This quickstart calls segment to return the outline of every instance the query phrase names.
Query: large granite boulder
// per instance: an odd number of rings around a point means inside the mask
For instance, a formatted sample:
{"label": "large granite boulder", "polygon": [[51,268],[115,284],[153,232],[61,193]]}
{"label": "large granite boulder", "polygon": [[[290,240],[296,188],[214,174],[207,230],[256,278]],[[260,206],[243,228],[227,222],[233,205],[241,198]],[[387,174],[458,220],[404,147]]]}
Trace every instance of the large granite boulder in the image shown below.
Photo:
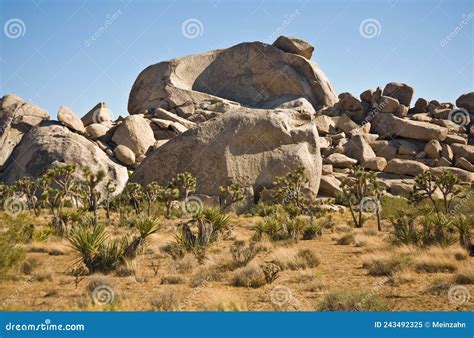
{"label": "large granite boulder", "polygon": [[68,107],[63,105],[59,109],[57,115],[59,122],[60,122],[65,126],[69,128],[74,131],[81,133],[85,133],[85,130],[84,125],[81,119]]}
{"label": "large granite boulder", "polygon": [[456,101],[456,105],[460,108],[466,109],[469,112],[473,114],[474,114],[474,92],[470,92],[460,96]]}
{"label": "large granite boulder", "polygon": [[391,135],[427,141],[434,140],[442,141],[446,139],[448,131],[449,129],[426,122],[422,122],[404,119],[385,113],[380,113],[375,115],[371,122],[372,123],[371,132],[381,135]]}
{"label": "large granite boulder", "polygon": [[238,108],[201,124],[170,140],[152,153],[143,161],[130,178],[130,182],[137,182],[144,185],[156,180],[159,184],[168,184],[177,173],[188,172],[197,178],[196,193],[214,196],[219,195],[219,186],[225,186],[232,182],[238,182],[248,191],[252,191],[257,195],[265,188],[271,188],[276,177],[285,175],[289,172],[301,166],[305,168],[306,175],[309,180],[309,195],[317,196],[322,168],[318,133],[314,124],[300,121],[295,111],[283,110],[278,111]]}
{"label": "large granite boulder", "polygon": [[49,119],[50,116],[48,112],[33,104],[25,102],[24,100],[19,97],[12,95],[5,95],[0,100],[0,169],[1,169],[15,147],[21,140],[24,134],[42,121]]}
{"label": "large granite boulder", "polygon": [[152,65],[143,70],[134,83],[129,97],[128,110],[130,114],[137,114],[157,108],[164,108],[194,121],[200,120],[191,116],[198,114],[207,120],[206,112],[212,111],[211,118],[234,105],[241,105],[254,108],[273,108],[282,104],[282,99],[289,101],[300,98],[306,98],[316,110],[326,106],[331,106],[337,102],[337,96],[331,84],[316,64],[298,55],[285,52],[274,46],[259,42],[237,44],[232,47],[179,58]]}
{"label": "large granite boulder", "polygon": [[108,106],[106,102],[100,102],[81,118],[82,121],[84,126],[86,127],[92,124],[99,124],[105,122],[111,121],[112,120],[111,111]]}
{"label": "large granite boulder", "polygon": [[[31,129],[23,138],[14,150],[5,165],[5,169],[0,178],[4,183],[11,184],[24,177],[31,177],[35,178],[41,176],[47,169],[52,168],[58,163],[74,164],[78,167],[84,166],[88,166],[95,172],[101,169],[106,173],[107,178],[116,180],[117,184],[116,194],[120,192],[126,184],[128,176],[126,168],[112,161],[95,143],[80,135],[71,131],[66,127],[61,125],[57,122],[44,121],[39,125]],[[100,182],[99,189],[105,189],[107,179]]]}

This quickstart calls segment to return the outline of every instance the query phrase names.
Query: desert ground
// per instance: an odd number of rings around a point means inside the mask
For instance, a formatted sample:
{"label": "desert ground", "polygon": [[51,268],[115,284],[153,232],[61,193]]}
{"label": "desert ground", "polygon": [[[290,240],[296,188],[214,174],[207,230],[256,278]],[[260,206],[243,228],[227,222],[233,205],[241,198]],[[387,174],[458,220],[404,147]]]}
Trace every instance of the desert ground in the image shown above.
{"label": "desert ground", "polygon": [[[457,243],[444,248],[437,246],[422,249],[407,245],[393,245],[390,240],[392,229],[384,217],[382,231],[378,233],[374,218],[370,216],[363,229],[354,228],[350,221],[350,215],[346,211],[329,213],[317,221],[326,224],[321,236],[313,240],[275,241],[264,239],[256,242],[261,249],[247,265],[238,264],[231,254],[231,248],[237,239],[249,244],[255,232],[254,227],[263,217],[252,215],[230,216],[231,231],[228,235],[209,247],[205,260],[200,263],[192,253],[186,253],[183,257],[173,258],[167,251],[167,245],[172,242],[180,223],[185,222],[187,218],[159,218],[159,230],[148,238],[145,249],[132,263],[112,273],[76,275],[73,271],[79,257],[67,239],[52,235],[23,244],[25,256],[8,277],[1,281],[0,298],[1,310],[51,311],[55,310],[134,311],[280,311],[360,310],[417,311],[472,311],[474,307],[473,299],[460,305],[448,299],[448,291],[452,285],[462,284],[474,295],[473,259]],[[11,222],[33,223],[38,235],[48,226],[48,214],[37,218],[26,212],[14,219],[3,213],[1,223],[3,232]],[[274,262],[283,268],[275,280],[267,284],[259,269],[259,263]],[[130,231],[120,223],[116,214],[106,229],[111,236],[120,236]],[[399,268],[392,262],[402,255],[409,259],[407,265]],[[307,249],[314,255],[304,260],[297,255]],[[94,289],[105,285],[106,289],[94,295]],[[347,297],[357,299],[356,305],[347,301]]]}

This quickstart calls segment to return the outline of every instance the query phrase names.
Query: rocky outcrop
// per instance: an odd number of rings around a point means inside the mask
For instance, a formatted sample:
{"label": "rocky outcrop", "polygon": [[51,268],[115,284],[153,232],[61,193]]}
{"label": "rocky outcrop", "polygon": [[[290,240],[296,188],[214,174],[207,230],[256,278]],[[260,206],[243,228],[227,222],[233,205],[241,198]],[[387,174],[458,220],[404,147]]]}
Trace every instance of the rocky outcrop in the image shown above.
{"label": "rocky outcrop", "polygon": [[189,172],[197,178],[196,193],[216,196],[219,192],[219,187],[227,185],[231,182],[238,182],[249,191],[253,191],[254,199],[265,188],[270,188],[276,177],[284,175],[300,166],[304,166],[309,182],[309,194],[317,195],[321,173],[321,160],[316,127],[308,121],[304,123],[298,119],[296,111],[276,111],[239,108],[209,121],[202,123],[162,145],[145,159],[135,171],[129,180],[145,185],[153,181],[166,185],[176,173]]}
{"label": "rocky outcrop", "polygon": [[295,37],[280,36],[273,44],[276,47],[284,51],[285,52],[300,55],[308,59],[311,59],[314,48],[312,45],[305,41]]}
{"label": "rocky outcrop", "polygon": [[[26,176],[35,178],[41,176],[47,169],[52,168],[58,163],[75,164],[77,167],[88,166],[95,172],[99,170],[103,170],[108,178],[116,180],[117,184],[117,193],[121,191],[127,181],[128,176],[126,168],[114,162],[95,144],[84,137],[72,131],[56,122],[45,121],[28,132],[14,150],[5,165],[5,169],[1,175],[1,179],[8,184],[13,184],[19,179]],[[106,180],[102,180],[100,188],[105,189]]]}
{"label": "rocky outcrop", "polygon": [[85,129],[82,121],[75,114],[71,109],[64,105],[59,108],[59,110],[57,114],[59,122],[60,122],[65,126],[73,130],[74,131],[81,133],[85,133]]}
{"label": "rocky outcrop", "polygon": [[316,64],[299,55],[288,53],[274,46],[259,42],[239,44],[229,48],[179,58],[149,66],[138,76],[132,88],[129,98],[128,109],[130,114],[137,114],[158,108],[162,108],[193,121],[203,121],[227,110],[230,105],[239,105],[255,108],[273,108],[281,104],[282,100],[289,101],[300,98],[306,98],[316,110],[326,106],[332,106],[338,99],[331,84]]}
{"label": "rocky outcrop", "polygon": [[13,150],[21,140],[24,134],[29,131],[32,127],[38,125],[41,121],[49,119],[49,113],[36,105],[26,102],[18,96],[10,95],[6,95],[0,99],[0,169],[2,169],[4,164],[11,154]]}

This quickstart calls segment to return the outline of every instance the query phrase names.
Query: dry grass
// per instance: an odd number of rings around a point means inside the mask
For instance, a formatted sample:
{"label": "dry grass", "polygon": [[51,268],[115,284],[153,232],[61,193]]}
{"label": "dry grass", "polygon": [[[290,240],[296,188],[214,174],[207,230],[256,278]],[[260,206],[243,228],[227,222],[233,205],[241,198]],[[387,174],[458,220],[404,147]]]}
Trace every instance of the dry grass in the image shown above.
{"label": "dry grass", "polygon": [[413,272],[408,269],[403,269],[395,272],[391,275],[388,281],[389,284],[393,286],[399,286],[412,283],[416,281],[416,276]]}
{"label": "dry grass", "polygon": [[154,311],[173,311],[180,310],[181,304],[181,298],[178,291],[173,289],[165,289],[160,292],[150,299],[150,305]]}
{"label": "dry grass", "polygon": [[363,263],[363,268],[367,269],[369,275],[374,276],[390,276],[404,268],[410,267],[411,260],[409,256],[404,254],[394,254],[380,253],[380,252],[365,256]]}
{"label": "dry grass", "polygon": [[244,267],[240,268],[235,271],[233,276],[232,283],[234,286],[243,287],[248,287],[257,288],[262,286],[266,284],[265,276],[261,268],[256,264],[252,263]]}
{"label": "dry grass", "polygon": [[342,290],[341,291],[331,292],[325,295],[320,308],[321,311],[387,311],[388,307],[387,303],[383,298],[376,294],[366,293],[355,293]]}
{"label": "dry grass", "polygon": [[415,266],[415,270],[418,272],[436,273],[441,272],[447,272],[451,273],[456,271],[457,267],[456,263],[453,259],[446,256],[439,256],[426,254],[422,254],[416,258]]}
{"label": "dry grass", "polygon": [[336,239],[336,243],[339,245],[349,245],[354,244],[355,240],[354,234],[350,233],[347,233],[341,236]]}
{"label": "dry grass", "polygon": [[474,284],[474,264],[467,264],[463,266],[459,269],[459,270],[454,276],[454,282],[457,284]]}
{"label": "dry grass", "polygon": [[272,262],[279,266],[281,270],[289,269],[290,270],[303,270],[316,267],[320,264],[321,260],[312,250],[308,249],[281,248],[277,250],[271,257]]}

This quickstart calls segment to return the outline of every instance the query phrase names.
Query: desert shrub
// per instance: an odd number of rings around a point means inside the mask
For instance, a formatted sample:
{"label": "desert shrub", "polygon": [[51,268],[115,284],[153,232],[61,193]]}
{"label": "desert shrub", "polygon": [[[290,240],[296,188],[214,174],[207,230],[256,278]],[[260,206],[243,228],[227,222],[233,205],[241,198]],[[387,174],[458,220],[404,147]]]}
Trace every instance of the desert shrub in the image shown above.
{"label": "desert shrub", "polygon": [[230,250],[233,260],[234,266],[239,267],[247,265],[250,261],[254,259],[257,254],[262,251],[262,247],[256,242],[252,241],[247,245],[245,245],[245,241],[235,241],[231,247],[230,246]]}
{"label": "desert shrub", "polygon": [[72,248],[80,254],[82,263],[87,269],[89,273],[99,272],[108,273],[115,270],[127,260],[132,260],[141,252],[146,242],[147,238],[158,230],[159,225],[156,219],[143,216],[139,216],[133,221],[134,229],[139,233],[130,238],[127,236],[117,239],[110,240],[108,236],[105,232],[105,224],[99,223],[95,227],[90,225],[82,224],[74,227],[68,239]]}
{"label": "desert shrub", "polygon": [[204,220],[210,222],[212,228],[211,235],[211,242],[218,240],[218,236],[223,234],[230,229],[230,217],[226,215],[217,208],[204,207],[201,212],[196,215],[196,220]]}
{"label": "desert shrub", "polygon": [[455,263],[447,258],[441,257],[425,257],[423,258],[419,258],[415,264],[415,270],[418,272],[436,273],[441,272],[454,272],[458,269]]}
{"label": "desert shrub", "polygon": [[191,287],[195,288],[203,286],[210,282],[215,281],[219,281],[221,280],[223,276],[221,272],[215,267],[209,267],[203,266],[192,276],[191,281]]}
{"label": "desert shrub", "polygon": [[336,291],[326,294],[320,307],[321,312],[322,311],[387,311],[389,308],[386,301],[380,295],[369,293],[357,293],[346,291]]}
{"label": "desert shrub", "polygon": [[183,283],[183,279],[181,276],[177,275],[171,275],[167,276],[163,276],[161,279],[161,284],[170,284],[172,285],[177,284],[181,284]]}
{"label": "desert shrub", "polygon": [[304,269],[317,267],[320,263],[320,258],[312,251],[308,249],[300,249],[294,254],[289,250],[281,249],[272,254],[272,262],[279,266],[283,270],[289,269],[290,270],[304,270]]}
{"label": "desert shrub", "polygon": [[172,179],[170,183],[170,187],[178,190],[179,198],[184,198],[185,200],[188,198],[189,194],[195,191],[196,189],[196,178],[191,175],[190,173],[186,172],[182,173],[179,173]]}
{"label": "desert shrub", "polygon": [[430,286],[426,289],[425,293],[439,295],[443,294],[447,294],[448,291],[452,285],[449,280],[445,280],[447,279],[441,277],[437,277],[432,281]]}
{"label": "desert shrub", "polygon": [[403,210],[402,211],[408,214],[413,214],[415,215],[419,213],[416,207],[412,204],[405,198],[399,197],[385,196],[381,196],[381,215],[383,219],[391,219],[398,215],[399,211]]}
{"label": "desert shrub", "polygon": [[22,262],[20,266],[20,272],[23,274],[27,275],[31,275],[33,272],[40,264],[37,258],[33,257],[29,257]]}
{"label": "desert shrub", "polygon": [[410,283],[415,281],[415,277],[411,271],[407,269],[401,269],[403,270],[398,270],[393,273],[390,277],[388,281],[388,283],[392,286],[399,286],[405,284]]}
{"label": "desert shrub", "polygon": [[460,245],[465,249],[474,257],[474,246],[472,242],[472,232],[474,228],[474,216],[466,216],[461,214],[454,219],[453,224],[454,228],[458,231]]}
{"label": "desert shrub", "polygon": [[233,276],[232,283],[234,286],[241,287],[248,287],[257,288],[262,286],[266,284],[266,280],[265,275],[261,268],[258,265],[250,264],[235,271]]}
{"label": "desert shrub", "polygon": [[326,224],[314,221],[311,221],[303,227],[302,238],[304,240],[312,240],[318,237],[322,237],[322,232]]}
{"label": "desert shrub", "polygon": [[336,244],[341,245],[350,245],[354,243],[355,242],[355,238],[353,234],[354,233],[346,233],[341,236],[336,240]]}
{"label": "desert shrub", "polygon": [[21,245],[30,241],[33,233],[33,229],[30,225],[26,216],[21,214],[16,217],[12,217],[4,214],[6,224],[8,224],[8,227],[6,231],[0,232],[0,278],[6,278],[11,269],[17,266],[25,257],[25,250]]}
{"label": "desert shrub", "polygon": [[[309,233],[313,224],[311,220],[300,217],[292,217],[284,211],[280,213],[272,216],[266,217],[261,221],[256,224],[254,238],[256,240],[260,240],[265,236],[273,241],[288,240],[292,240],[296,242],[301,238],[306,229]],[[317,232],[318,227],[316,225],[313,229]]]}
{"label": "desert shrub", "polygon": [[281,268],[277,265],[271,262],[265,262],[259,265],[265,277],[265,280],[268,285],[277,279],[280,271],[281,271]]}
{"label": "desert shrub", "polygon": [[163,290],[150,300],[150,303],[154,311],[175,311],[180,309],[180,297],[178,291],[174,290]]}
{"label": "desert shrub", "polygon": [[283,206],[279,204],[269,204],[261,202],[259,202],[259,203],[251,207],[250,211],[249,209],[249,214],[254,216],[258,216],[265,217],[277,215],[282,213],[284,210]]}
{"label": "desert shrub", "polygon": [[369,275],[376,276],[389,276],[411,265],[411,258],[407,255],[401,254],[389,256],[382,255],[371,255],[369,259],[366,259],[363,263],[363,268],[367,269]]}
{"label": "desert shrub", "polygon": [[463,267],[455,274],[454,278],[454,282],[457,284],[474,284],[474,266],[472,265],[467,265]]}

